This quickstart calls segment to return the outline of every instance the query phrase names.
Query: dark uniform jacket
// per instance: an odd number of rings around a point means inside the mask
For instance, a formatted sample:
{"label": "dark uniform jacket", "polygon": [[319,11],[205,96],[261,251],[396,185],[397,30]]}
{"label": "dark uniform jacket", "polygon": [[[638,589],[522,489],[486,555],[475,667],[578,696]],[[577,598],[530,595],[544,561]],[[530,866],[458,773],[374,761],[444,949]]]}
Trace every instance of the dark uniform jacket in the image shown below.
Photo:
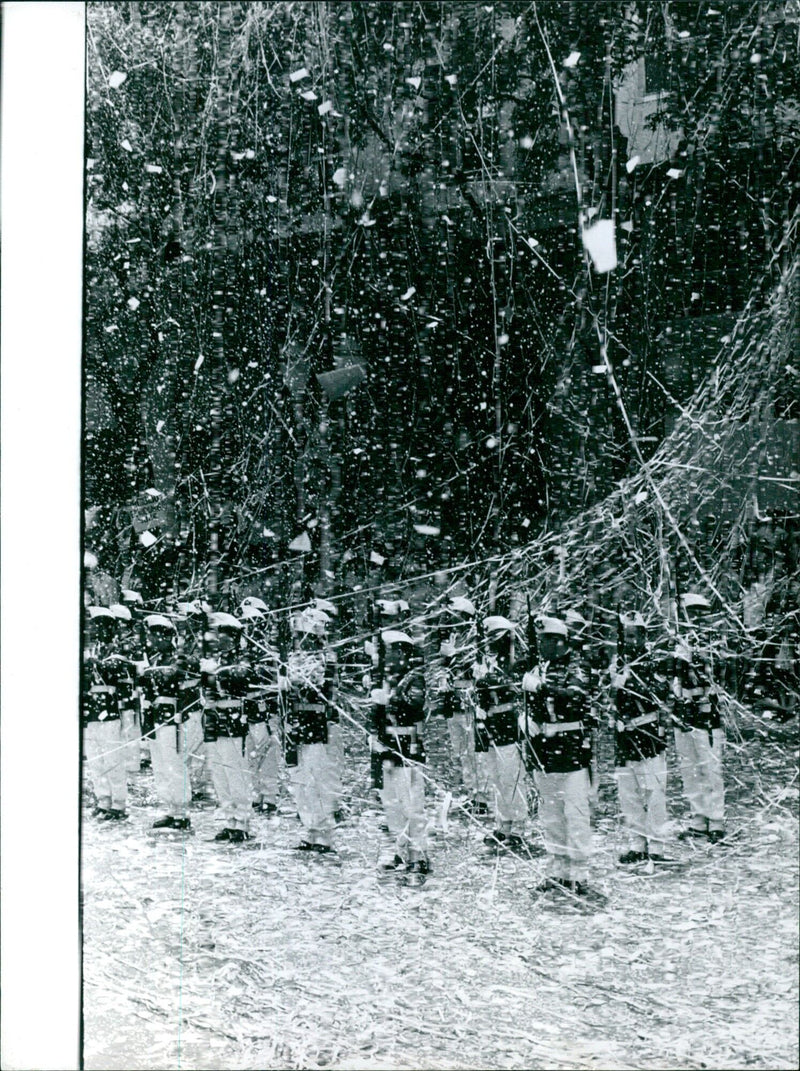
{"label": "dark uniform jacket", "polygon": [[545,668],[540,666],[525,677],[526,703],[525,719],[526,733],[526,757],[530,768],[547,773],[565,773],[591,767],[591,731],[594,726],[590,708],[585,674],[569,662],[566,664],[550,664]]}
{"label": "dark uniform jacket", "polygon": [[250,690],[253,674],[250,664],[242,659],[237,652],[230,652],[219,660],[207,663],[202,667],[201,682],[204,703],[203,726],[205,742],[212,743],[221,738],[244,738],[247,733],[247,714],[245,708],[245,699]]}
{"label": "dark uniform jacket", "polygon": [[388,680],[382,689],[373,690],[369,730],[377,739],[382,760],[399,765],[406,761],[425,762],[425,755],[421,732],[424,720],[425,686],[424,676],[420,669],[414,667],[396,681]]}
{"label": "dark uniform jacket", "polygon": [[328,722],[338,720],[338,715],[331,714],[331,705],[335,699],[335,663],[321,654],[296,651],[291,654],[288,661],[288,681],[289,687],[285,700],[285,747],[287,764],[295,765],[297,761],[297,746],[328,743]]}
{"label": "dark uniform jacket", "polygon": [[630,663],[620,666],[620,671],[612,677],[612,685],[615,689],[615,761],[618,766],[623,766],[630,762],[651,758],[663,752],[667,745],[662,712],[666,705],[668,690],[668,681],[657,661],[648,654],[642,654]]}
{"label": "dark uniform jacket", "polygon": [[475,752],[487,752],[491,745],[504,746],[518,742],[518,686],[513,676],[496,663],[491,665],[487,674],[478,680],[475,689],[476,716],[475,721]]}
{"label": "dark uniform jacket", "polygon": [[714,688],[710,663],[697,651],[691,651],[689,662],[684,657],[676,657],[674,664],[673,695],[673,718],[678,731],[688,731],[692,729],[705,729],[709,731],[720,728],[722,724],[717,695]]}
{"label": "dark uniform jacket", "polygon": [[83,723],[102,722],[119,719],[122,707],[120,703],[120,692],[124,692],[129,673],[125,661],[116,656],[99,657],[90,650],[84,657],[84,690],[82,707]]}
{"label": "dark uniform jacket", "polygon": [[184,702],[184,692],[182,688],[187,676],[185,669],[177,662],[175,654],[155,654],[150,657],[149,665],[142,670],[140,680],[142,695],[148,707],[148,724],[155,728],[169,723],[180,724],[187,720],[189,715]]}

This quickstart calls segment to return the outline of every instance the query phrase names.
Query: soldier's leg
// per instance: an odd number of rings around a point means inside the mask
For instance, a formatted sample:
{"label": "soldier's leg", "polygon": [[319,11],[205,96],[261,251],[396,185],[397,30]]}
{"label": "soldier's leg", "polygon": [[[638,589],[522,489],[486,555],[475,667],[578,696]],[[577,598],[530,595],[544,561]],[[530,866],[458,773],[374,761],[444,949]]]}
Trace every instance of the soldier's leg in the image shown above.
{"label": "soldier's leg", "polygon": [[408,839],[406,829],[406,820],[403,793],[402,774],[403,768],[390,761],[383,761],[383,787],[380,792],[386,822],[389,832],[395,843],[395,850],[398,855],[407,860]]}
{"label": "soldier's leg", "polygon": [[514,743],[498,747],[493,746],[498,792],[498,813],[502,824],[500,828],[519,835],[524,833],[525,823],[528,816],[524,768],[518,746]]}
{"label": "soldier's leg", "polygon": [[592,838],[590,821],[589,774],[587,769],[583,769],[563,774],[563,800],[565,828],[566,851],[569,861],[569,878],[574,882],[586,882],[588,875],[588,868],[592,853]]}
{"label": "soldier's leg", "polygon": [[427,824],[425,816],[424,778],[422,770],[417,766],[404,766],[402,770],[404,808],[406,815],[406,825],[408,849],[408,858],[410,862],[427,858],[428,845],[427,840]]}
{"label": "soldier's leg", "polygon": [[84,750],[86,758],[86,772],[91,783],[97,807],[107,810],[112,808],[111,787],[105,771],[105,764],[103,759],[102,726],[100,722],[90,722],[84,728]]}
{"label": "soldier's leg", "polygon": [[199,794],[211,788],[210,782],[211,778],[210,769],[208,764],[202,724],[202,710],[192,710],[183,728],[185,734],[189,777],[193,791]]}
{"label": "soldier's leg", "polygon": [[466,729],[464,716],[460,714],[455,714],[446,720],[450,744],[450,751],[455,767],[458,783],[465,784],[464,768],[465,734]]}
{"label": "soldier's leg", "polygon": [[215,741],[205,743],[211,777],[217,801],[217,806],[225,828],[232,828],[231,823],[230,791],[228,781],[228,775],[227,746],[230,738],[220,737]]}
{"label": "soldier's leg", "polygon": [[230,758],[229,781],[230,803],[229,807],[231,818],[230,828],[248,832],[252,810],[252,778],[245,751],[245,740],[241,738],[230,738]]}
{"label": "soldier's leg", "polygon": [[336,808],[337,798],[334,794],[335,782],[331,775],[330,743],[308,744],[310,766],[312,773],[310,784],[310,802],[313,809],[313,828],[316,832],[316,843],[332,846],[332,832],[335,824],[334,815]]}
{"label": "soldier's leg", "polygon": [[334,813],[340,809],[343,791],[342,784],[343,748],[341,726],[338,722],[331,722],[328,726],[328,743],[324,746],[327,759],[323,775],[325,779],[326,789],[332,801]]}
{"label": "soldier's leg", "polygon": [[278,718],[270,719],[266,750],[261,766],[261,782],[264,799],[266,803],[277,806],[279,794],[280,770],[280,742]]}
{"label": "soldier's leg", "polygon": [[618,767],[615,772],[617,782],[619,806],[628,835],[628,846],[631,851],[644,852],[648,846],[645,833],[646,823],[646,814],[639,779],[637,775],[640,762],[629,762],[622,766]]}
{"label": "soldier's leg", "polygon": [[464,728],[462,759],[462,768],[463,786],[468,799],[478,800],[480,796],[478,786],[478,776],[474,737],[474,729],[471,717],[463,714]]}
{"label": "soldier's leg", "polygon": [[548,877],[565,880],[569,875],[566,854],[565,838],[563,824],[563,806],[559,780],[563,775],[546,773],[537,770],[534,774],[534,781],[539,797],[539,815],[543,837],[547,854],[546,868]]}
{"label": "soldier's leg", "polygon": [[707,832],[707,818],[702,814],[705,806],[704,791],[698,775],[698,759],[695,735],[705,731],[690,729],[686,731],[675,729],[675,741],[684,791],[690,810],[689,827],[698,832]]}
{"label": "soldier's leg", "polygon": [[127,774],[125,766],[125,752],[119,719],[113,719],[100,724],[98,762],[101,772],[101,779],[104,786],[104,797],[109,796],[111,801],[109,809],[125,811],[127,806]]}
{"label": "soldier's leg", "polygon": [[664,855],[666,846],[667,811],[666,802],[667,769],[666,752],[643,761],[642,781],[646,806],[645,833],[649,853],[655,855]]}
{"label": "soldier's leg", "polygon": [[476,791],[475,796],[476,802],[489,805],[491,798],[490,772],[489,751],[474,751],[475,758],[476,778]]}
{"label": "soldier's leg", "polygon": [[723,772],[723,755],[725,735],[723,729],[714,729],[711,734],[706,730],[695,730],[697,736],[695,744],[698,758],[698,772],[702,790],[702,809],[700,813],[707,821],[708,831],[724,831],[725,813]]}
{"label": "soldier's leg", "polygon": [[126,743],[125,752],[125,766],[127,774],[138,773],[140,769],[140,758],[141,736],[138,721],[138,712],[134,709],[127,709],[122,711],[120,717],[122,737]]}
{"label": "soldier's leg", "polygon": [[265,796],[263,773],[263,765],[267,750],[269,735],[266,723],[254,723],[249,726],[246,741],[246,755],[252,778],[253,792],[253,803],[259,804]]}
{"label": "soldier's leg", "polygon": [[158,729],[163,773],[164,794],[163,799],[167,815],[180,819],[186,819],[188,804],[191,793],[187,768],[185,740],[182,729],[171,724]]}

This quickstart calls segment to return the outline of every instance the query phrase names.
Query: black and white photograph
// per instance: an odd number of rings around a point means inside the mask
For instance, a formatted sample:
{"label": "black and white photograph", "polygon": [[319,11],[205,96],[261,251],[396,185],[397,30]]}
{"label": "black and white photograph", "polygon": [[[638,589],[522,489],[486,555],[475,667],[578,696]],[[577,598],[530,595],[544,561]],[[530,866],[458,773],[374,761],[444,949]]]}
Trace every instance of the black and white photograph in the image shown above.
{"label": "black and white photograph", "polygon": [[[27,688],[45,687],[52,643],[74,668],[74,694],[58,689],[57,718],[75,731],[59,757],[71,781],[46,807],[76,812],[65,881],[78,934],[77,1065],[89,1071],[552,1069],[791,1069],[798,1066],[800,943],[800,244],[800,2],[796,0],[118,0],[15,8],[71,8],[79,23],[80,126],[66,139],[79,160],[75,271],[54,272],[41,249],[42,288],[68,289],[79,347],[64,402],[79,429],[79,471],[41,536],[42,557],[73,517],[76,588],[61,635],[39,605]],[[46,860],[48,827],[12,823]],[[30,384],[34,398],[51,390],[44,361]],[[14,1053],[3,1055],[7,1069],[45,1068]],[[46,1006],[28,1029],[47,1033]]]}

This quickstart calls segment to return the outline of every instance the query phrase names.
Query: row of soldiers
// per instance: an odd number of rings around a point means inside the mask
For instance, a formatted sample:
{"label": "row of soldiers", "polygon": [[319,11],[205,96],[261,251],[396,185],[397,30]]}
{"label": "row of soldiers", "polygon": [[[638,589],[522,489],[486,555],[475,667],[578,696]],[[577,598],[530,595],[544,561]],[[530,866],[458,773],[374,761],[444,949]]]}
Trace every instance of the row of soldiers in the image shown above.
{"label": "row of soldiers", "polygon": [[[101,820],[126,817],[127,773],[138,765],[139,736],[148,740],[156,791],[165,812],[154,828],[189,830],[189,804],[204,772],[211,779],[222,824],[214,839],[236,843],[249,839],[252,811],[276,812],[282,760],[304,833],[297,850],[330,855],[342,809],[342,716],[351,717],[338,697],[339,668],[329,634],[337,607],[321,598],[291,616],[291,647],[275,643],[268,607],[256,597],[245,598],[237,614],[213,613],[203,602],[178,604],[177,613],[144,615],[144,649],[137,649],[136,593],[123,591],[123,604],[88,608],[90,633],[85,654],[84,749]],[[528,616],[526,635],[506,616],[482,617],[468,597],[452,597],[436,619],[434,650],[425,665],[425,641],[403,617],[407,603],[380,600],[374,632],[358,650],[366,719],[359,722],[368,736],[374,785],[380,796],[392,847],[381,869],[424,878],[431,870],[426,813],[426,722],[442,715],[467,796],[462,812],[493,819],[484,843],[494,852],[527,852],[528,777],[535,786],[548,870],[541,890],[567,890],[579,896],[594,896],[588,882],[592,840],[590,820],[594,742],[599,723],[596,700],[597,675],[580,648],[585,623],[578,614]],[[717,842],[724,837],[723,732],[715,685],[701,639],[708,601],[694,593],[680,597],[682,624],[678,646],[667,660],[657,653],[640,613],[620,614],[616,655],[610,668],[616,772],[620,806],[631,840],[620,864],[666,864],[666,743],[672,729],[691,818],[681,837]]]}

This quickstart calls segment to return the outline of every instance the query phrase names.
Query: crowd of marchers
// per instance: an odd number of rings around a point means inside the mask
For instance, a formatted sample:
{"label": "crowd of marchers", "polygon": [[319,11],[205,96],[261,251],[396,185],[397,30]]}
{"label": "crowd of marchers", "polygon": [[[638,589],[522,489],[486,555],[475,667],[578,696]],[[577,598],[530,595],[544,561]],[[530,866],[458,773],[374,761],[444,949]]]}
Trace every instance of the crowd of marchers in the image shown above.
{"label": "crowd of marchers", "polygon": [[[431,614],[415,619],[403,599],[377,599],[370,615],[372,628],[344,644],[336,636],[337,604],[317,597],[287,616],[251,595],[232,613],[215,611],[204,601],[174,602],[169,612],[148,612],[137,592],[123,589],[118,603],[87,606],[82,693],[83,754],[98,821],[127,818],[129,780],[150,765],[161,812],[153,830],[189,834],[192,808],[203,798],[216,800],[219,842],[249,841],[253,814],[276,815],[283,785],[287,784],[303,831],[296,850],[326,856],[336,852],[336,826],[349,819],[344,786],[354,781],[342,742],[342,721],[348,721],[368,742],[373,787],[383,805],[387,850],[379,870],[421,883],[433,869],[429,843],[431,787],[453,777],[457,812],[486,826],[484,843],[488,852],[546,855],[546,875],[538,891],[597,900],[602,896],[591,884],[592,836],[590,817],[597,780],[597,732],[612,733],[619,806],[628,841],[619,866],[652,868],[673,866],[667,832],[667,747],[673,738],[689,817],[678,839],[717,846],[726,836],[723,767],[724,730],[708,620],[710,602],[696,591],[678,596],[670,634],[649,627],[639,612],[618,612],[616,644],[603,667],[587,653],[587,622],[575,611],[539,614],[529,606],[525,628],[499,614],[482,615],[466,594],[451,597]],[[446,772],[427,767],[425,731],[437,716],[446,719],[451,756]],[[531,800],[536,806],[539,837],[526,838]]]}

